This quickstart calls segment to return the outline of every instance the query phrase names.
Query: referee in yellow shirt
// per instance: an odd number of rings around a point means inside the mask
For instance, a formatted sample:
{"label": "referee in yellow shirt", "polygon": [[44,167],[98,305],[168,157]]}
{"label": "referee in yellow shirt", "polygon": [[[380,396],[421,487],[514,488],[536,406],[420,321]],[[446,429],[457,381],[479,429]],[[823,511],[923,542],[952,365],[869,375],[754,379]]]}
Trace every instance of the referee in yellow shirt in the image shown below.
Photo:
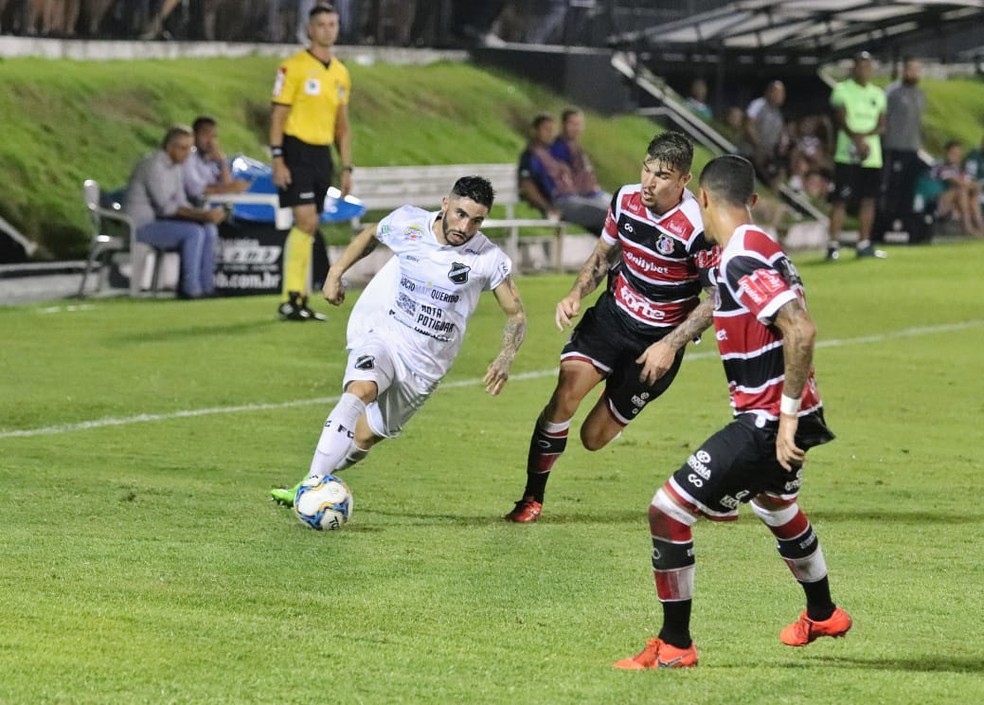
{"label": "referee in yellow shirt", "polygon": [[286,321],[322,321],[326,318],[307,307],[313,244],[327,191],[333,179],[332,145],[336,145],[342,165],[340,186],[343,196],[349,194],[353,169],[351,155],[351,133],[348,112],[351,82],[348,70],[331,52],[339,33],[339,17],[332,5],[318,4],[309,13],[307,33],[311,43],[309,48],[287,59],[279,66],[272,98],[273,103],[269,136],[273,165],[273,182],[278,187],[281,207],[292,207],[293,226],[287,237],[284,256],[283,296],[278,311],[280,319]]}

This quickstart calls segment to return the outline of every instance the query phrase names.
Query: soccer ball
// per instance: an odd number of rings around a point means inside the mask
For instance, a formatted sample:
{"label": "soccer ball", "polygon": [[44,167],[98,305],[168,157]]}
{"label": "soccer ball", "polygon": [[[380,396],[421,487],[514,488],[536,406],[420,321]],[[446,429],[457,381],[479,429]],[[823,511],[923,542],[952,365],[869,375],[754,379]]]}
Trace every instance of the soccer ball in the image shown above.
{"label": "soccer ball", "polygon": [[333,530],[341,528],[350,518],[353,508],[353,498],[350,490],[344,481],[333,475],[306,478],[300,485],[295,496],[293,506],[295,514],[301,522],[316,530]]}

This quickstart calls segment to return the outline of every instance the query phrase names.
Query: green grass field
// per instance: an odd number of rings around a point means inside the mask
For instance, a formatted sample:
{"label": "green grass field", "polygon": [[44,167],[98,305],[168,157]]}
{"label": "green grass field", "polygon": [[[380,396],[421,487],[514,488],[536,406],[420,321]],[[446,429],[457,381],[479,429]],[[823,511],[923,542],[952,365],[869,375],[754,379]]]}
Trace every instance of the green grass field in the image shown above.
{"label": "green grass field", "polygon": [[795,650],[779,644],[777,632],[801,610],[802,594],[776,554],[771,536],[746,509],[737,525],[697,525],[698,568],[693,630],[702,664],[692,671],[628,673],[611,670],[610,662],[633,653],[658,629],[660,611],[652,583],[646,508],[654,490],[697,444],[729,420],[724,379],[710,336],[690,354],[673,388],[608,448],[591,455],[573,442],[553,473],[542,520],[534,526],[508,525],[501,518],[521,492],[530,427],[549,393],[563,336],[552,327],[552,308],[573,278],[547,275],[520,279],[531,331],[502,397],[487,397],[478,382],[497,347],[503,319],[490,296],[478,310],[456,368],[400,439],[381,446],[345,476],[357,500],[352,523],[334,534],[316,534],[266,498],[267,488],[302,476],[341,377],[343,326],[354,296],[323,325],[287,326],[273,320],[271,298],[228,299],[199,302],[110,300],[0,308],[0,481],[0,704],[157,703],[739,703],[977,703],[984,692],[984,596],[982,484],[984,341],[984,241],[891,250],[890,260],[823,264],[816,253],[797,257],[820,333],[817,376],[838,441],[813,452],[801,501],[823,540],[836,599],[854,615],[855,629],[846,637]]}

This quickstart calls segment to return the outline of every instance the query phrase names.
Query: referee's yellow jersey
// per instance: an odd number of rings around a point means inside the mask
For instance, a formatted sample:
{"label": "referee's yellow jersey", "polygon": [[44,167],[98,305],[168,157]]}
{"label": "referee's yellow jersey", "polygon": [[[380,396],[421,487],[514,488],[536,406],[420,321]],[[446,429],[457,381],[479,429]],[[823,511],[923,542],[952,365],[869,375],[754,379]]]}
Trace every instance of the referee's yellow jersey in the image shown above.
{"label": "referee's yellow jersey", "polygon": [[348,104],[350,95],[351,83],[349,72],[337,58],[333,57],[327,67],[306,49],[287,59],[279,66],[272,97],[273,104],[289,106],[291,109],[284,129],[285,133],[312,145],[330,145],[334,142],[336,115],[339,106]]}

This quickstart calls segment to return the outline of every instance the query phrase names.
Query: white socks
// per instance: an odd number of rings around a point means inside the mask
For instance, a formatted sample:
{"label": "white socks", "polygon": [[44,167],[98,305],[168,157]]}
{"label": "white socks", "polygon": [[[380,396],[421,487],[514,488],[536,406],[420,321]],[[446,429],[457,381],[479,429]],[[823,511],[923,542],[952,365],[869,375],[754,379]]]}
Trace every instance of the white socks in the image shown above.
{"label": "white socks", "polygon": [[[354,446],[353,441],[356,423],[365,410],[365,404],[356,396],[350,393],[344,393],[328,417],[317,445],[307,477],[328,475],[338,469],[342,469],[362,459],[368,451],[362,451]],[[358,456],[353,458],[348,462],[351,456]]]}

